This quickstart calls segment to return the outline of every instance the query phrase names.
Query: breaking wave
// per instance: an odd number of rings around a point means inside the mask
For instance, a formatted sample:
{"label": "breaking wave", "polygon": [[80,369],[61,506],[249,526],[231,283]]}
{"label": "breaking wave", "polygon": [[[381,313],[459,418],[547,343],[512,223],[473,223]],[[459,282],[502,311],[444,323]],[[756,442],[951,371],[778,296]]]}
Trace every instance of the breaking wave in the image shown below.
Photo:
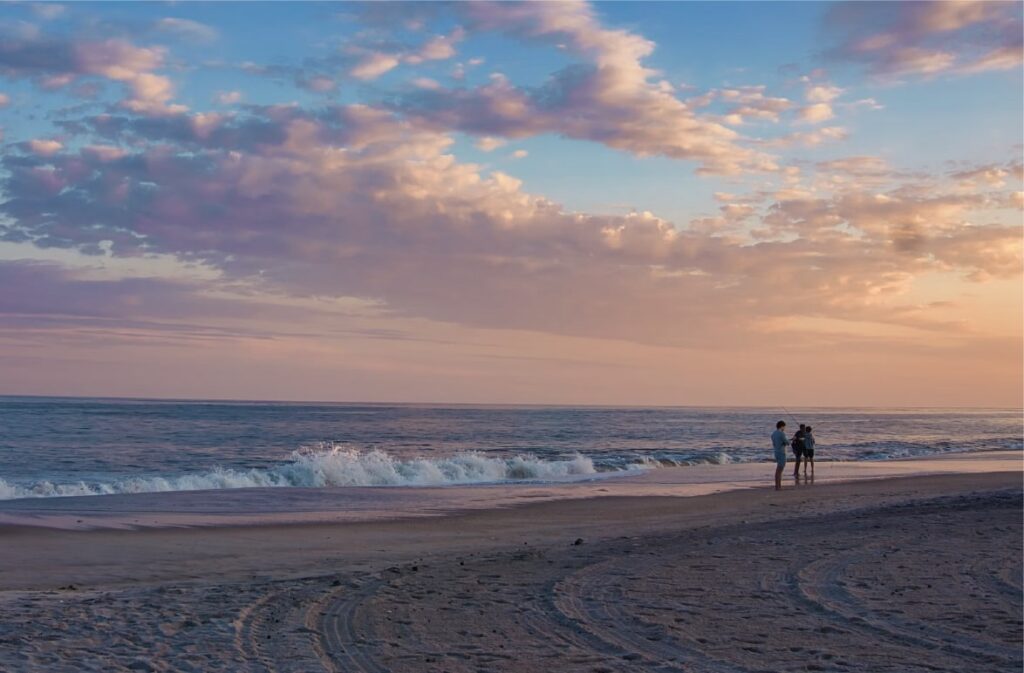
{"label": "breaking wave", "polygon": [[112,481],[61,483],[43,481],[28,485],[11,484],[0,478],[0,500],[21,498],[99,495],[260,487],[298,487],[303,488],[373,486],[434,486],[525,481],[562,481],[582,478],[599,473],[591,459],[580,454],[564,460],[544,460],[531,455],[519,455],[509,458],[489,457],[473,452],[438,458],[400,460],[381,450],[364,451],[340,446],[324,446],[293,452],[290,462],[271,468],[254,468],[246,470],[221,468],[199,473],[170,476],[129,477]]}

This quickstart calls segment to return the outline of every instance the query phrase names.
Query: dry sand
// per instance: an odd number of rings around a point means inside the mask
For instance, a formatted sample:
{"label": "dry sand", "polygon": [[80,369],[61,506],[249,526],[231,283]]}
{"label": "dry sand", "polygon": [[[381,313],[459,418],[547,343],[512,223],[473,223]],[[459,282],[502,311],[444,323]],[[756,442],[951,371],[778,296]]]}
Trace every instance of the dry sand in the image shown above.
{"label": "dry sand", "polygon": [[784,490],[752,489],[695,497],[611,497],[553,502],[446,517],[384,522],[217,528],[73,531],[17,526],[0,527],[0,670],[7,671],[517,671],[1018,671],[1022,668],[1022,510],[1020,471],[895,478]]}

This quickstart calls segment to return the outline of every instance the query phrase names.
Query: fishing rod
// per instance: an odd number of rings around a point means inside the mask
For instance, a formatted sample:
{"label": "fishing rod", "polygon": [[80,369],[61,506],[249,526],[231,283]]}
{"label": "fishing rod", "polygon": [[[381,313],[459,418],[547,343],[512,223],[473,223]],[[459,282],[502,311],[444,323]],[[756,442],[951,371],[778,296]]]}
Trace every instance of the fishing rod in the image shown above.
{"label": "fishing rod", "polygon": [[781,407],[786,414],[794,423],[794,424],[799,425],[799,423],[793,415],[789,412],[787,408],[783,406],[784,407]]}

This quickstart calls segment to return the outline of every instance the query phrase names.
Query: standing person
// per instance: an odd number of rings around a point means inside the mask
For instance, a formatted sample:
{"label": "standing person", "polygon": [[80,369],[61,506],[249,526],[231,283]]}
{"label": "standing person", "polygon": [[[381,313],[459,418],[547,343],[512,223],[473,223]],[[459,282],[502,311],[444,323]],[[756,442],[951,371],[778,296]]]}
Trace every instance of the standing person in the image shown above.
{"label": "standing person", "polygon": [[805,440],[804,440],[806,432],[804,424],[800,424],[799,429],[794,435],[791,444],[795,459],[794,477],[798,479],[801,461],[805,447]]}
{"label": "standing person", "polygon": [[776,429],[771,436],[776,464],[775,479],[775,490],[781,490],[781,479],[786,463],[786,447],[789,443],[784,431],[786,424],[781,420],[776,423]]}
{"label": "standing person", "polygon": [[815,439],[812,433],[812,426],[807,426],[805,430],[804,438],[804,448],[803,452],[804,456],[804,476],[807,477],[807,467],[810,465],[811,478],[814,479],[814,455]]}

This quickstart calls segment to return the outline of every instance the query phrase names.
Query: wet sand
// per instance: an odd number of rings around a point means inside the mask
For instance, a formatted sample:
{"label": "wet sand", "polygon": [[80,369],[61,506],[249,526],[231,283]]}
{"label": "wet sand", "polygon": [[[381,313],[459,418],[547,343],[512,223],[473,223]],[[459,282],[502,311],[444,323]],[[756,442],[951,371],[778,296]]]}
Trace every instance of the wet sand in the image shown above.
{"label": "wet sand", "polygon": [[690,497],[642,496],[577,499],[419,519],[355,523],[76,531],[20,526],[0,527],[0,671],[549,671],[1021,671],[1022,496],[1020,470],[908,477],[810,485],[777,493],[765,487]]}

